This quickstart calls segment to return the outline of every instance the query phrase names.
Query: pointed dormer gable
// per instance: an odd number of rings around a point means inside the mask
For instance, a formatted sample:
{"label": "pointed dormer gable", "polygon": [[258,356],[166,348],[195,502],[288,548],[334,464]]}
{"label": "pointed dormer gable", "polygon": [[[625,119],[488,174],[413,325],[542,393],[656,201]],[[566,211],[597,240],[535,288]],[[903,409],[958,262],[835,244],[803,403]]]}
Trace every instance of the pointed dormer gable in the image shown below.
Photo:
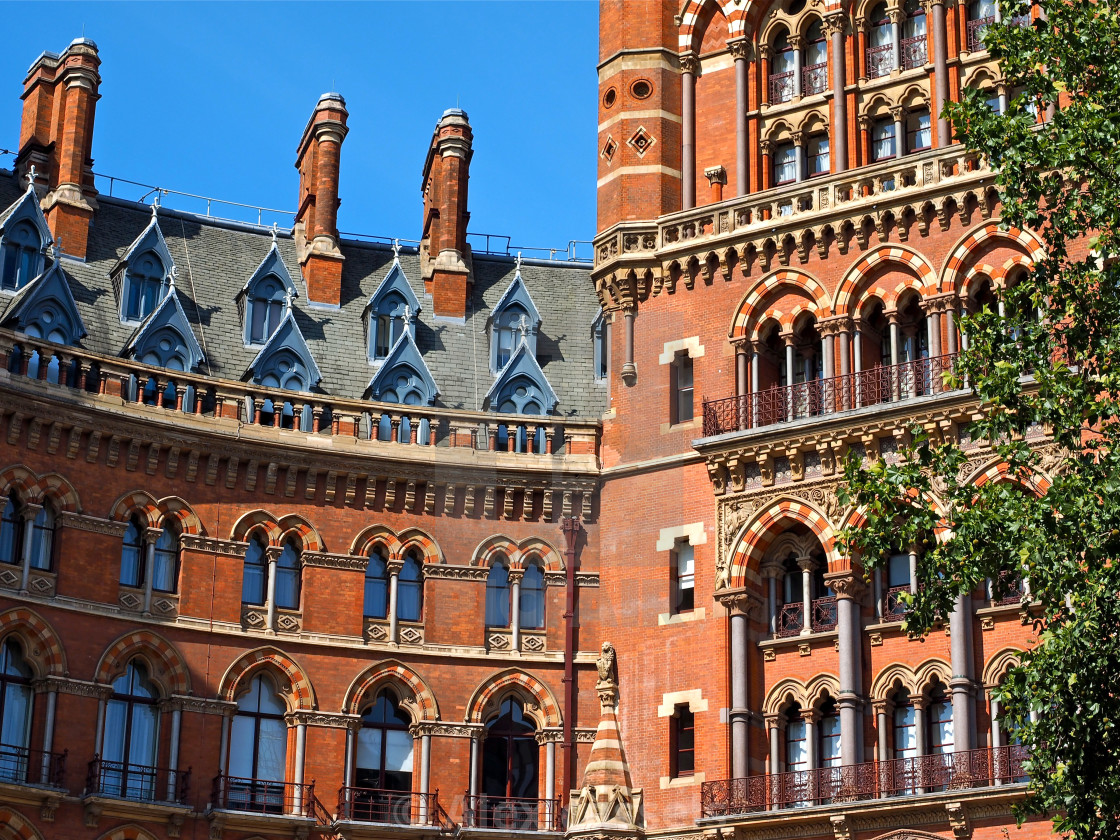
{"label": "pointed dormer gable", "polygon": [[367,329],[368,358],[372,362],[380,362],[386,359],[391,350],[404,333],[415,324],[422,306],[411,287],[398,258],[395,257],[388,272],[371,297],[364,312]]}
{"label": "pointed dormer gable", "polygon": [[526,336],[521,336],[517,348],[486,394],[485,405],[490,410],[505,413],[540,415],[552,413],[558,402],[558,398],[531,350]]}
{"label": "pointed dormer gable", "polygon": [[192,371],[203,361],[204,355],[182,307],[176,290],[172,286],[170,291],[136,330],[126,347],[125,354],[140,362],[173,370]]}
{"label": "pointed dormer gable", "polygon": [[367,389],[367,396],[373,400],[413,405],[433,405],[439,392],[433,377],[413,339],[411,329],[406,329],[396,342],[378,372],[371,381]]}
{"label": "pointed dormer gable", "polygon": [[532,354],[536,353],[537,337],[541,323],[541,316],[528,291],[521,273],[520,258],[515,276],[492,311],[489,321],[490,337],[490,361],[491,371],[496,374],[506,366],[517,346],[519,334],[524,335]]}
{"label": "pointed dormer gable", "polygon": [[0,323],[5,326],[11,326],[28,335],[61,344],[73,345],[88,334],[76,305],[68,280],[57,258],[48,270],[22,289],[12,300]]}
{"label": "pointed dormer gable", "polygon": [[110,272],[119,303],[119,317],[122,322],[143,321],[158,305],[164,298],[169,287],[168,279],[175,275],[175,266],[158,223],[157,208],[153,207],[152,215],[148,225],[131,244]]}
{"label": "pointed dormer gable", "polygon": [[42,272],[46,253],[53,240],[33,187],[29,186],[22,196],[0,214],[0,290],[11,292],[25,287]]}
{"label": "pointed dormer gable", "polygon": [[296,391],[310,391],[322,380],[321,373],[290,309],[284,316],[280,324],[246,370],[243,377],[265,387],[273,387]]}
{"label": "pointed dormer gable", "polygon": [[278,327],[284,312],[291,308],[291,301],[298,297],[299,293],[284,262],[274,238],[270,249],[263,260],[237,295],[237,302],[244,329],[244,341],[247,346],[265,344]]}

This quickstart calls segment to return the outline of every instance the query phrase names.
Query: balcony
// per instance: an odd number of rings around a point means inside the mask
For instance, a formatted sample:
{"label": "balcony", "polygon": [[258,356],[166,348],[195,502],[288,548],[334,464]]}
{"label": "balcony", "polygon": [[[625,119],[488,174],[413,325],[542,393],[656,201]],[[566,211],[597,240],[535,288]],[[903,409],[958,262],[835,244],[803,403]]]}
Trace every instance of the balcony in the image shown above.
{"label": "balcony", "polygon": [[779,104],[791,101],[794,96],[794,71],[788,71],[780,73],[773,73],[769,75],[769,102],[772,104]]}
{"label": "balcony", "polygon": [[868,79],[874,79],[888,76],[895,67],[893,45],[885,45],[868,47],[866,51],[867,75]]}
{"label": "balcony", "polygon": [[883,595],[881,611],[881,622],[886,623],[897,623],[903,621],[909,609],[905,601],[906,596],[911,592],[910,585],[890,586]]}
{"label": "balcony", "polygon": [[813,633],[833,631],[837,626],[838,621],[837,614],[837,604],[835,596],[827,596],[815,599],[811,603],[811,629]]}
{"label": "balcony", "polygon": [[971,53],[979,52],[985,50],[983,42],[983,32],[990,25],[994,24],[996,20],[994,16],[989,16],[973,20],[967,21],[967,50]]}
{"label": "balcony", "polygon": [[953,753],[892,760],[703,783],[701,793],[701,819],[726,818],[775,810],[883,799],[947,791],[957,792],[1026,782],[1023,767],[1028,754],[1025,746],[1014,745]]}
{"label": "balcony", "polygon": [[344,786],[339,791],[336,821],[349,821],[398,826],[433,827],[439,829],[453,829],[453,823],[438,802],[438,791],[434,793],[407,792]]}
{"label": "balcony", "polygon": [[775,635],[779,638],[787,638],[799,635],[804,627],[803,610],[803,603],[789,603],[782,606],[778,612]]}
{"label": "balcony", "polygon": [[566,814],[561,807],[560,799],[541,799],[501,797],[466,794],[464,809],[464,827],[519,832],[561,832],[565,830]]}
{"label": "balcony", "polygon": [[910,38],[902,39],[901,46],[902,68],[907,70],[923,67],[928,61],[927,35],[923,34]]}
{"label": "balcony", "polygon": [[892,403],[940,392],[942,388],[942,375],[955,369],[956,355],[945,355],[891,366],[880,366],[856,373],[761,390],[754,394],[743,395],[703,402],[703,428],[705,437],[770,426],[805,418],[829,415],[842,411],[885,403]]}
{"label": "balcony", "polygon": [[0,745],[0,784],[5,784],[61,788],[65,788],[65,769],[67,752],[60,753],[48,752],[10,745]]}
{"label": "balcony", "polygon": [[118,798],[139,802],[185,805],[189,794],[191,770],[179,771],[173,769],[108,761],[96,757],[88,763],[85,796]]}
{"label": "balcony", "polygon": [[214,809],[256,814],[314,818],[316,810],[313,783],[296,783],[226,776],[220,773],[213,781],[210,806]]}
{"label": "balcony", "polygon": [[807,96],[824,93],[827,87],[828,77],[826,62],[808,66],[802,69],[802,91],[804,96]]}

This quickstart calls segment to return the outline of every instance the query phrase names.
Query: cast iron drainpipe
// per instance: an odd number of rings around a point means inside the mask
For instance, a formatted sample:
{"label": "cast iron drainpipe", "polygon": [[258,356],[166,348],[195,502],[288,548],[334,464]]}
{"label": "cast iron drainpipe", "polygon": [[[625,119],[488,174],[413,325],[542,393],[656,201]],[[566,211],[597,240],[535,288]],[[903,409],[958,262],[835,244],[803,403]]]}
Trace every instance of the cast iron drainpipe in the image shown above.
{"label": "cast iron drainpipe", "polygon": [[564,681],[563,764],[562,780],[566,786],[565,793],[574,789],[573,773],[575,768],[574,751],[574,721],[576,694],[576,686],[574,668],[575,642],[576,580],[576,546],[581,528],[578,517],[564,518],[562,526],[566,544],[565,560],[566,566],[566,602],[564,616],[565,624]]}

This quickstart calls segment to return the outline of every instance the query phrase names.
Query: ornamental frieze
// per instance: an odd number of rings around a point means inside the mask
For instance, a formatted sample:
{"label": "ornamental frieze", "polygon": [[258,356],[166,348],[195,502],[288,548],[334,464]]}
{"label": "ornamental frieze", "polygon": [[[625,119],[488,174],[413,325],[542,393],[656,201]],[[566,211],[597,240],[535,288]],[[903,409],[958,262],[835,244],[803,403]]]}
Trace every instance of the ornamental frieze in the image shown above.
{"label": "ornamental frieze", "polygon": [[92,515],[70,512],[62,512],[59,517],[62,527],[117,537],[123,537],[129,523],[103,519]]}

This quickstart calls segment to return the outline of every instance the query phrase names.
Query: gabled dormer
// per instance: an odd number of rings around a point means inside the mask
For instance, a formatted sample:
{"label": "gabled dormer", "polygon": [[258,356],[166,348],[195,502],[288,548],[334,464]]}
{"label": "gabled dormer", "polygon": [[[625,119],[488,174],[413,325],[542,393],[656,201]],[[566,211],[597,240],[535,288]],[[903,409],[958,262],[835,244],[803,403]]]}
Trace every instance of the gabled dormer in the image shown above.
{"label": "gabled dormer", "polygon": [[375,363],[384,362],[403,334],[414,328],[421,306],[408,281],[398,258],[394,258],[388,273],[372,296],[364,312],[367,331],[367,349],[369,361]]}
{"label": "gabled dormer", "polygon": [[395,342],[377,374],[372,379],[367,390],[368,397],[373,400],[411,405],[433,405],[439,391],[433,377],[413,339],[412,331],[409,327]]}
{"label": "gabled dormer", "polygon": [[506,366],[517,348],[522,335],[531,354],[535,355],[537,347],[537,337],[541,323],[541,317],[527,289],[521,274],[520,257],[515,277],[492,311],[488,325],[490,333],[490,371],[496,374]]}
{"label": "gabled dormer", "polygon": [[13,292],[23,288],[42,273],[47,251],[53,240],[33,186],[29,185],[23,195],[0,215],[0,291]]}
{"label": "gabled dormer", "polygon": [[175,270],[175,266],[158,223],[157,208],[153,206],[151,220],[147,226],[129,247],[110,273],[118,300],[120,320],[125,323],[141,322],[153,312],[164,298],[170,286]]}
{"label": "gabled dormer", "polygon": [[243,341],[248,346],[263,346],[278,327],[284,315],[291,307],[291,303],[299,294],[274,240],[268,253],[238,295],[237,301],[243,324]]}
{"label": "gabled dormer", "polygon": [[30,336],[65,345],[73,345],[88,334],[73,297],[68,280],[57,257],[49,269],[20,290],[13,299],[0,322]]}
{"label": "gabled dormer", "polygon": [[552,413],[558,403],[558,399],[530,347],[527,335],[522,335],[508,363],[501,371],[485,397],[485,408],[492,411],[515,414],[540,415]]}
{"label": "gabled dormer", "polygon": [[139,326],[126,346],[125,355],[143,363],[173,370],[192,371],[202,362],[204,355],[182,307],[177,293],[172,283],[169,292],[156,304],[156,308]]}
{"label": "gabled dormer", "polygon": [[293,312],[289,310],[284,315],[279,325],[248,367],[243,377],[265,387],[272,387],[295,391],[311,391],[321,380],[321,373],[293,316]]}

